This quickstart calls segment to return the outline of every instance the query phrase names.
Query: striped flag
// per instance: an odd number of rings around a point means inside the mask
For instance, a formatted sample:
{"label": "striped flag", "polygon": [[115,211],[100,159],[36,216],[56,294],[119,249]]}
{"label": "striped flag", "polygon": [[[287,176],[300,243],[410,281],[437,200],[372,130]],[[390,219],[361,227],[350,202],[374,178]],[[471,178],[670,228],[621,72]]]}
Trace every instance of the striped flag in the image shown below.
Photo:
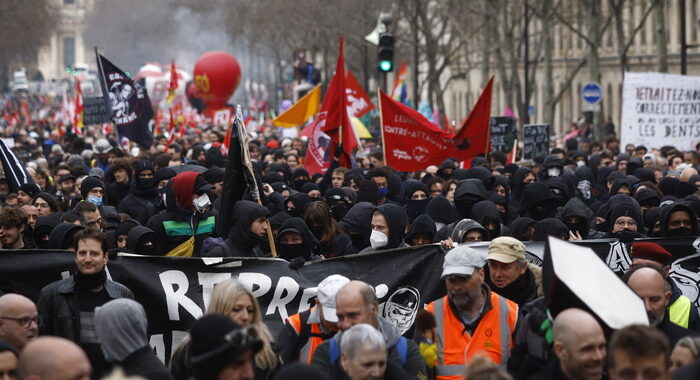
{"label": "striped flag", "polygon": [[8,147],[2,139],[0,139],[0,158],[6,179],[8,183],[9,192],[16,192],[19,190],[20,186],[29,183],[34,183],[33,179],[29,176],[24,167],[25,166]]}
{"label": "striped flag", "polygon": [[83,115],[84,109],[82,92],[80,80],[76,80],[76,95],[74,104],[73,125],[73,130],[74,134],[78,135],[82,134],[82,130],[84,126],[83,121]]}

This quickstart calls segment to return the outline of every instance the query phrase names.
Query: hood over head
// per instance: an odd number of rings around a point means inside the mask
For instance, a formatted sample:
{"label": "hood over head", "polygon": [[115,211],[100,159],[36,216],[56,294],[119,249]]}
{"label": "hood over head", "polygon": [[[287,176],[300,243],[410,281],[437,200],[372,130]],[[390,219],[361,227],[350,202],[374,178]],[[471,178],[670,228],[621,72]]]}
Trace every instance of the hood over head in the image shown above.
{"label": "hood over head", "polygon": [[554,218],[546,218],[536,223],[535,226],[532,237],[532,241],[547,241],[547,236],[552,236],[560,239],[564,239],[568,238],[569,233],[569,229],[561,220]]}
{"label": "hood over head", "polygon": [[84,227],[73,223],[63,222],[58,224],[57,224],[50,234],[48,248],[53,249],[67,249],[73,245],[73,235],[79,231],[84,229]]}
{"label": "hood over head", "polygon": [[689,236],[697,234],[698,226],[697,218],[691,208],[685,204],[678,202],[669,205],[661,208],[661,213],[659,219],[660,227],[659,236],[664,237],[678,236],[672,233],[668,228],[668,222],[671,214],[677,211],[683,211],[687,212],[690,217],[691,224]]}
{"label": "hood over head", "polygon": [[390,204],[383,204],[376,208],[373,213],[378,212],[384,216],[388,225],[389,235],[388,240],[388,244],[381,249],[387,249],[396,248],[400,246],[404,238],[408,222],[408,218],[404,209],[398,205]]}
{"label": "hood over head", "polygon": [[147,318],[144,308],[137,302],[131,299],[125,298],[118,298],[110,301],[96,308],[94,316],[95,331],[105,353],[106,358],[111,362],[116,363],[121,362],[134,352],[148,345],[147,330]]}
{"label": "hood over head", "polygon": [[362,238],[357,240],[359,245],[360,240],[364,245],[363,247],[354,246],[359,250],[360,250],[370,245],[369,239],[371,234],[371,224],[372,214],[376,206],[368,202],[359,202],[351,207],[339,223],[345,233],[351,236],[359,234]]}
{"label": "hood over head", "polygon": [[[279,247],[280,257],[289,261],[299,256],[303,257],[305,260],[309,260],[316,253],[319,243],[302,218],[296,217],[291,217],[283,222],[279,230],[277,237],[277,247]],[[299,233],[302,237],[303,241],[301,244],[300,249],[294,251],[296,255],[289,254],[283,247],[284,246],[281,242],[283,235],[289,232]]]}
{"label": "hood over head", "polygon": [[252,233],[250,230],[251,225],[257,218],[269,216],[269,211],[267,208],[252,201],[244,200],[239,200],[234,204],[233,213],[236,217],[236,219],[230,231],[229,237],[236,243],[245,247],[252,248],[259,243],[260,239],[257,235]]}
{"label": "hood over head", "polygon": [[488,230],[484,228],[481,224],[474,220],[470,219],[462,219],[454,225],[451,233],[450,238],[456,243],[462,243],[466,234],[470,231],[474,230],[478,230],[482,233],[484,242],[491,239],[490,235]]}
{"label": "hood over head", "polygon": [[490,222],[495,223],[495,229],[489,231],[489,235],[491,240],[497,237],[501,236],[501,223],[500,214],[495,204],[492,201],[487,200],[481,201],[475,204],[472,210],[472,218],[485,228]]}
{"label": "hood over head", "polygon": [[457,210],[453,204],[446,198],[442,196],[438,196],[430,200],[427,206],[425,214],[429,216],[436,222],[441,222],[447,224],[452,223],[458,220],[459,216]]}
{"label": "hood over head", "polygon": [[527,217],[517,217],[509,226],[509,228],[513,237],[519,240],[524,241],[529,241],[530,239],[526,237],[526,233],[527,234],[530,227],[531,226],[537,223],[534,219]]}
{"label": "hood over head", "polygon": [[435,242],[435,237],[437,233],[435,222],[429,216],[424,214],[417,217],[410,226],[405,238],[405,242],[408,244],[413,245],[411,241],[415,235],[422,234],[426,234],[430,236],[431,242]]}
{"label": "hood over head", "polygon": [[[127,235],[127,248],[132,251],[138,254],[147,255],[153,254],[157,238],[155,232],[149,228],[142,226],[136,226],[129,231]],[[147,246],[144,244],[151,241],[154,245]]]}

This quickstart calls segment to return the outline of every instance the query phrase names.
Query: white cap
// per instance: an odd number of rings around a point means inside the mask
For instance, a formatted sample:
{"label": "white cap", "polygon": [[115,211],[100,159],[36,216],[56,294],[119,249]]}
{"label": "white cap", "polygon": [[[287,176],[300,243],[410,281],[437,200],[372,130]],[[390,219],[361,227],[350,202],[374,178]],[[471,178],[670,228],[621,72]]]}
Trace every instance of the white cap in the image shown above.
{"label": "white cap", "polygon": [[483,268],[486,262],[487,255],[465,245],[460,245],[452,249],[444,256],[443,269],[441,279],[449,275],[457,275],[468,276],[472,275],[475,269]]}
{"label": "white cap", "polygon": [[338,320],[336,313],[336,302],[335,300],[337,292],[345,285],[351,281],[344,276],[335,274],[327,277],[318,284],[317,291],[317,297],[323,311],[323,316],[326,321],[337,324]]}

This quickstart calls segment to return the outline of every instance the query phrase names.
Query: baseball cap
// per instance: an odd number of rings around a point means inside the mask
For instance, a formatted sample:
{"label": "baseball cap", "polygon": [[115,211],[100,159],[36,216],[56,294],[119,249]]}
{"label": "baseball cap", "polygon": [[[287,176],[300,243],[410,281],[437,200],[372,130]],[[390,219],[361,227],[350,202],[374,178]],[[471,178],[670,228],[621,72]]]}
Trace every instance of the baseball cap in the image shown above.
{"label": "baseball cap", "polygon": [[495,260],[506,264],[525,259],[525,252],[526,250],[524,244],[519,240],[512,237],[504,236],[493,239],[489,245],[487,260]]}
{"label": "baseball cap", "polygon": [[483,268],[486,262],[486,255],[465,245],[460,245],[452,249],[444,256],[443,269],[441,279],[449,275],[459,275],[468,276],[472,275],[475,269]]}
{"label": "baseball cap", "polygon": [[344,276],[335,274],[327,277],[320,282],[317,289],[317,297],[323,311],[323,316],[326,321],[337,324],[338,320],[336,313],[336,304],[335,300],[337,292],[345,285],[351,281]]}

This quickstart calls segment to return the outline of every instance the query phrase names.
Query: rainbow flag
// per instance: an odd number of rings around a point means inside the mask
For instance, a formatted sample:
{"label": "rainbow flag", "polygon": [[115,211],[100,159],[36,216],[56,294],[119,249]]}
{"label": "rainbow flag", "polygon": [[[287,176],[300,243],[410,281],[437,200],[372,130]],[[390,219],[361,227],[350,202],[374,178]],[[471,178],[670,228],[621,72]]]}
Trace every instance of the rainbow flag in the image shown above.
{"label": "rainbow flag", "polygon": [[406,61],[403,61],[397,73],[396,78],[393,89],[391,93],[391,97],[405,105],[408,105],[410,101],[408,100],[407,87],[407,65]]}

